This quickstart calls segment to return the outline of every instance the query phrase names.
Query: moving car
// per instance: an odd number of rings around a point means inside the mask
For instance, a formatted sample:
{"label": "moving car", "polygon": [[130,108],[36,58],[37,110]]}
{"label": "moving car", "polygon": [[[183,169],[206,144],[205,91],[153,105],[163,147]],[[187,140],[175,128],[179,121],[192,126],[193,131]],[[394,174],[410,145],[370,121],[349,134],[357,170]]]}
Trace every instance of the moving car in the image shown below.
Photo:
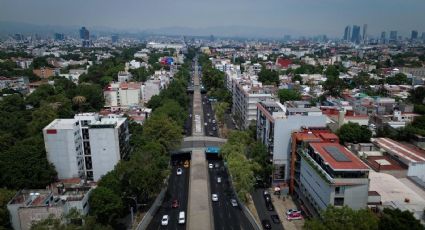
{"label": "moving car", "polygon": [[265,193],[264,198],[266,202],[267,203],[271,203],[271,198],[270,194],[266,194]]}
{"label": "moving car", "polygon": [[177,175],[182,175],[182,170],[183,169],[179,168],[177,170]]}
{"label": "moving car", "polygon": [[218,195],[216,194],[212,194],[212,201],[216,202],[217,200],[218,202]]}
{"label": "moving car", "polygon": [[168,215],[164,215],[161,220],[161,225],[163,226],[167,226],[168,224],[168,219],[169,221]]}
{"label": "moving car", "polygon": [[187,159],[184,163],[184,167],[187,168],[189,167],[189,161]]}
{"label": "moving car", "polygon": [[265,219],[266,220],[262,220],[262,224],[264,229],[271,229],[271,225],[270,221]]}
{"label": "moving car", "polygon": [[270,203],[266,203],[267,210],[269,211],[273,211],[274,209],[273,205],[270,201]]}
{"label": "moving car", "polygon": [[217,183],[221,183],[221,177],[217,177]]}
{"label": "moving car", "polygon": [[175,200],[173,200],[172,204],[172,208],[178,208],[179,206],[179,202],[176,198]]}
{"label": "moving car", "polygon": [[185,224],[185,213],[186,212],[183,211],[179,212],[179,216],[178,221],[179,224]]}
{"label": "moving car", "polygon": [[232,206],[235,207],[239,206],[238,205],[237,201],[235,200],[237,199],[231,199],[230,201]]}
{"label": "moving car", "polygon": [[289,209],[286,211],[286,215],[289,215],[295,213],[300,213],[301,215],[301,211],[300,211],[296,209]]}
{"label": "moving car", "polygon": [[210,162],[208,166],[210,170],[211,169],[213,168],[213,164],[211,163]]}

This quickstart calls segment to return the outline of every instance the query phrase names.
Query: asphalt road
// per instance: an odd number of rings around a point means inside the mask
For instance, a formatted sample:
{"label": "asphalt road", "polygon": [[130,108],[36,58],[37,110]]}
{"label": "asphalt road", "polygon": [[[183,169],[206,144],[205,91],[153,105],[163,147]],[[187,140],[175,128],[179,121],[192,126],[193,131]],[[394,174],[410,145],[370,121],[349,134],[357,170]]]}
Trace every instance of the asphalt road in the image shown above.
{"label": "asphalt road", "polygon": [[279,224],[273,223],[272,218],[271,220],[271,215],[277,215],[275,209],[272,211],[268,211],[265,200],[263,194],[264,189],[257,189],[251,194],[258,214],[261,221],[266,219],[270,221],[273,230],[274,229],[283,230],[283,227],[281,223]]}
{"label": "asphalt road", "polygon": [[[247,218],[243,213],[239,206],[237,207],[233,207],[230,202],[230,199],[236,197],[232,190],[230,186],[229,179],[228,175],[223,165],[223,161],[213,160],[209,160],[208,164],[209,163],[213,163],[214,167],[213,169],[209,169],[209,175],[210,189],[212,194],[218,194],[218,201],[216,202],[210,201],[212,202],[214,221],[214,226],[216,230],[240,230],[238,229],[249,230],[254,229]],[[221,177],[221,183],[217,183],[217,177]],[[215,163],[219,163],[219,168],[215,167]]]}
{"label": "asphalt road", "polygon": [[[147,229],[150,230],[164,229],[175,230],[180,229],[186,229],[186,224],[182,225],[178,225],[178,216],[180,211],[185,211],[186,219],[187,222],[187,210],[188,194],[189,178],[190,168],[185,168],[181,165],[173,166],[169,180],[168,190],[161,207],[155,215],[149,225]],[[169,221],[168,226],[161,226],[161,220],[164,215],[169,215]],[[172,208],[171,206],[174,199],[178,199],[180,206],[177,208]],[[183,171],[182,175],[176,175],[177,168],[180,167]]]}
{"label": "asphalt road", "polygon": [[193,108],[193,99],[192,95],[189,95],[189,102],[188,117],[185,122],[184,126],[184,130],[185,136],[191,136],[192,134],[192,130]]}
{"label": "asphalt road", "polygon": [[[209,136],[218,137],[218,127],[216,121],[214,124],[215,119],[214,114],[211,103],[208,98],[207,95],[203,94],[202,97],[203,109],[204,117],[205,136]],[[207,125],[205,125],[206,122]]]}

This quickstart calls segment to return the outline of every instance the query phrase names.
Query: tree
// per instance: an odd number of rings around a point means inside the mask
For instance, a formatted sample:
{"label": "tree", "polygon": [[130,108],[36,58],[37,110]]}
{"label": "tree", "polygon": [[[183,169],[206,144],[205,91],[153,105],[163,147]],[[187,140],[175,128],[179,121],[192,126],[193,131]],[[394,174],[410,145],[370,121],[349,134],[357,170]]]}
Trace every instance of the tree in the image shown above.
{"label": "tree", "polygon": [[314,218],[305,222],[304,228],[308,230],[378,230],[378,219],[370,210],[366,209],[354,210],[346,206],[337,208],[333,206],[329,206],[321,212],[321,219]]}
{"label": "tree", "polygon": [[0,229],[5,228],[3,229],[8,229],[12,226],[10,226],[9,213],[7,207],[8,202],[10,201],[15,194],[16,192],[14,191],[1,188],[0,189]]}
{"label": "tree", "polygon": [[291,89],[280,89],[278,92],[278,96],[280,100],[281,103],[283,103],[287,101],[299,100],[301,99],[301,95],[298,91]]}
{"label": "tree", "polygon": [[[340,96],[341,93],[344,88],[345,90],[345,82],[337,76],[332,75],[328,75],[326,80],[323,85],[323,87],[327,92],[328,96],[329,95],[337,97]],[[335,74],[333,73],[332,73],[330,74]]]}
{"label": "tree", "polygon": [[183,109],[185,108],[181,107],[177,101],[170,99],[166,99],[162,104],[162,106],[156,109],[154,112],[155,115],[165,115],[167,116],[176,122],[179,126],[183,125],[187,117],[187,112]]}
{"label": "tree", "polygon": [[411,90],[410,94],[409,99],[412,103],[418,104],[422,104],[424,103],[425,95],[425,87],[421,86],[419,87],[417,87]]}
{"label": "tree", "polygon": [[167,151],[177,148],[181,144],[182,136],[182,127],[180,126],[174,121],[165,115],[161,114],[156,114],[158,115],[153,116],[144,123],[143,140],[147,142],[151,141],[153,142],[157,142],[164,146]]}
{"label": "tree", "polygon": [[386,79],[386,83],[392,85],[399,85],[410,84],[410,81],[405,74],[401,73],[399,73],[391,77],[387,77]]}
{"label": "tree", "polygon": [[280,81],[279,82],[279,77],[278,72],[273,70],[267,69],[263,67],[259,73],[258,74],[258,81],[262,82],[262,83],[267,85],[271,84],[275,84],[278,85]]}
{"label": "tree", "polygon": [[379,223],[379,230],[424,230],[425,228],[420,222],[420,221],[415,218],[412,213],[406,210],[404,211],[399,210],[401,209],[393,209],[385,208],[382,213],[382,215],[381,219]]}
{"label": "tree", "polygon": [[372,135],[372,133],[367,127],[363,126],[361,126],[357,123],[354,123],[350,122],[348,123],[343,125],[337,130],[337,134],[339,137],[341,143],[345,143],[347,142],[352,143],[356,143],[369,142]]}
{"label": "tree", "polygon": [[90,214],[94,215],[99,222],[103,224],[109,224],[114,223],[115,219],[121,216],[124,206],[120,197],[108,188],[102,187],[98,187],[92,191],[89,200],[90,210]]}
{"label": "tree", "polygon": [[299,74],[295,74],[292,78],[292,80],[291,78],[292,82],[294,82],[298,81],[301,86],[303,83],[303,79]]}
{"label": "tree", "polygon": [[229,104],[225,102],[220,102],[216,104],[214,108],[215,108],[215,114],[217,117],[218,121],[220,124],[224,124],[224,115],[227,110],[228,110],[229,106]]}

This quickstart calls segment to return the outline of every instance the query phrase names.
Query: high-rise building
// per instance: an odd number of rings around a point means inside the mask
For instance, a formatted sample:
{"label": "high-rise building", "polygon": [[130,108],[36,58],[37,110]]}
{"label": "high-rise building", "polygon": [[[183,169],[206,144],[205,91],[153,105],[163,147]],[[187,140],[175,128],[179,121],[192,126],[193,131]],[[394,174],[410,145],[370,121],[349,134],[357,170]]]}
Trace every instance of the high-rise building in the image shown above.
{"label": "high-rise building", "polygon": [[362,37],[363,35],[362,39],[363,43],[366,43],[367,41],[367,24],[364,24],[363,27],[363,32]]}
{"label": "high-rise building", "polygon": [[421,40],[422,39],[424,42],[425,40],[425,32],[422,32]]}
{"label": "high-rise building", "polygon": [[397,40],[397,31],[390,31],[389,41],[392,42],[396,42]]}
{"label": "high-rise building", "polygon": [[384,30],[382,33],[381,31],[381,35],[380,42],[383,44],[387,43],[386,42],[386,33]]}
{"label": "high-rise building", "polygon": [[101,117],[95,113],[86,113],[84,114],[78,114],[72,119],[56,119],[43,129],[43,133],[46,151],[48,160],[54,165],[58,173],[58,179],[66,179],[79,177],[97,181],[104,175],[113,169],[120,159],[126,158],[129,152],[129,137],[128,122],[126,118],[117,116]]}
{"label": "high-rise building", "polygon": [[418,38],[418,31],[414,30],[412,30],[411,35],[411,40],[417,40]]}
{"label": "high-rise building", "polygon": [[343,40],[346,41],[350,41],[351,35],[351,28],[349,25],[345,27]]}
{"label": "high-rise building", "polygon": [[65,37],[63,33],[56,33],[54,34],[54,38],[56,41],[60,41],[64,40],[64,36]]}
{"label": "high-rise building", "polygon": [[117,43],[119,39],[119,35],[117,34],[115,34],[111,36],[111,39],[112,43]]}
{"label": "high-rise building", "polygon": [[356,44],[360,43],[361,38],[360,31],[360,26],[354,25],[353,25],[352,29],[352,33],[351,42],[358,43]]}
{"label": "high-rise building", "polygon": [[79,31],[80,37],[80,39],[85,40],[89,40],[90,36],[90,34],[88,30],[87,31],[86,27],[82,27]]}

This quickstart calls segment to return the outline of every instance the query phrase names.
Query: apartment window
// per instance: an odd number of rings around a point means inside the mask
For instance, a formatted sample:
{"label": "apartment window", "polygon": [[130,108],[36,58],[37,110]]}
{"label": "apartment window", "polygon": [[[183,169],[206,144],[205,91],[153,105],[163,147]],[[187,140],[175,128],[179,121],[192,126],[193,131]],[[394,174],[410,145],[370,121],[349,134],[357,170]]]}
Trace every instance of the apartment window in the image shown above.
{"label": "apartment window", "polygon": [[334,198],[334,206],[343,206],[344,204],[344,198],[338,197],[336,198]]}
{"label": "apartment window", "polygon": [[337,187],[335,187],[335,194],[340,195],[340,194],[344,194],[345,191],[345,187],[341,186]]}

